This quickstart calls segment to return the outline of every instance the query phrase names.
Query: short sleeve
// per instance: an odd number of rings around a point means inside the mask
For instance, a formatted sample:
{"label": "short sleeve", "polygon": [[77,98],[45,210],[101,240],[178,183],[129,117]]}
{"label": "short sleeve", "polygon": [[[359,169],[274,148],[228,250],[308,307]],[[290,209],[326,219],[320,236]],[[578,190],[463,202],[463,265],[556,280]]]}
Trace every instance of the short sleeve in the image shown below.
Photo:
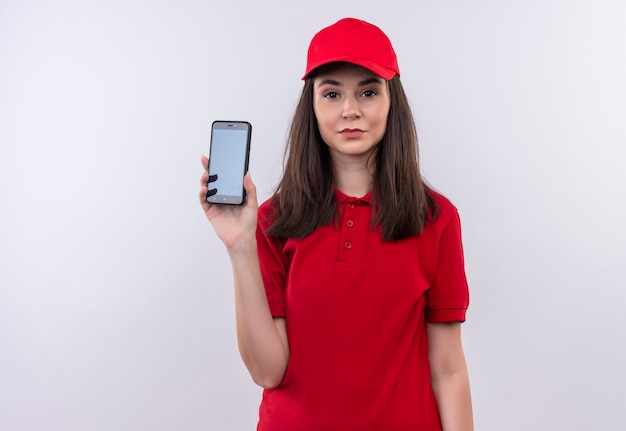
{"label": "short sleeve", "polygon": [[426,321],[431,322],[464,322],[469,302],[469,290],[465,271],[460,220],[457,209],[451,203],[444,199],[440,206],[441,211],[440,218],[436,222],[444,223],[438,240],[435,277],[432,285],[426,293]]}
{"label": "short sleeve", "polygon": [[283,251],[283,242],[279,237],[270,236],[265,233],[266,229],[271,225],[271,205],[269,201],[263,204],[259,209],[259,215],[256,235],[258,256],[264,285],[270,310],[273,317],[285,317],[285,288],[287,276],[287,259]]}

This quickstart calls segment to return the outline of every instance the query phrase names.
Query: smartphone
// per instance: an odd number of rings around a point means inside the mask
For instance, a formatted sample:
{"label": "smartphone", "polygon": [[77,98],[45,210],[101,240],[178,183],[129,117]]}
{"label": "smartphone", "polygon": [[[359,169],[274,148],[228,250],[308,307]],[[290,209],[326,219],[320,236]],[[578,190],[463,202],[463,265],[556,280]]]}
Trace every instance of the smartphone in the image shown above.
{"label": "smartphone", "polygon": [[206,201],[212,204],[242,205],[245,201],[245,190],[243,186],[243,179],[248,170],[252,125],[247,121],[215,121],[212,123],[209,156],[209,181]]}

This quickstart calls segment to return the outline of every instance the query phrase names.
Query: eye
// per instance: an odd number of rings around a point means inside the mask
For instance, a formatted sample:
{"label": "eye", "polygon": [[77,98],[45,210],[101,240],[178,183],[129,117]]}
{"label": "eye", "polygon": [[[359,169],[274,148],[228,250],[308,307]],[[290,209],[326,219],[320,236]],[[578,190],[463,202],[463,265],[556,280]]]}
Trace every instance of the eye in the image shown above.
{"label": "eye", "polygon": [[339,98],[339,93],[335,92],[337,91],[330,90],[323,93],[323,97],[329,99]]}
{"label": "eye", "polygon": [[365,97],[373,97],[377,95],[377,92],[373,90],[369,89],[362,92],[361,95]]}

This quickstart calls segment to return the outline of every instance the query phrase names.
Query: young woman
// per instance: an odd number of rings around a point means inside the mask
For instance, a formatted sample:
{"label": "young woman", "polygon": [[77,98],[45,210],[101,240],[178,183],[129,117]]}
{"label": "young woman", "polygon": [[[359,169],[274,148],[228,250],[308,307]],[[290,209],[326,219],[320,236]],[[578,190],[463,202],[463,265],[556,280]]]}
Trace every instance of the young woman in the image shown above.
{"label": "young woman", "polygon": [[210,187],[206,157],[201,158],[205,171],[201,178],[200,201],[208,219],[228,250],[234,277],[237,335],[241,356],[254,381],[264,388],[258,430],[284,431],[379,430],[461,431],[473,429],[469,382],[461,341],[460,323],[465,320],[468,298],[458,213],[449,201],[423,184],[419,169],[415,125],[400,79],[395,52],[386,35],[376,26],[348,17],[320,31],[311,41],[302,94],[290,130],[284,174],[275,195],[258,208],[256,190],[248,173],[244,180],[248,201],[241,207],[208,204],[205,199]]}

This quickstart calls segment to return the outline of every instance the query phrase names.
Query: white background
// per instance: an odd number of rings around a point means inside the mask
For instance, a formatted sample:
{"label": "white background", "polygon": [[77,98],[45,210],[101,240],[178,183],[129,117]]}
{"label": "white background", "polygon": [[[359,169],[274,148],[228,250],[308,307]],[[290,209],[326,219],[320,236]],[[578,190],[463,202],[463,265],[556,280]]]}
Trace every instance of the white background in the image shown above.
{"label": "white background", "polygon": [[461,214],[472,301],[463,335],[471,377],[477,431],[626,429],[625,279],[626,259],[626,4],[620,0],[440,1],[141,1],[0,1],[0,430],[27,430],[253,430],[260,394],[242,364],[236,348],[230,267],[225,252],[202,213],[197,199],[201,152],[206,154],[212,120],[247,120],[253,124],[251,171],[262,199],[269,197],[279,176],[287,126],[301,87],[307,46],[314,32],[346,15],[377,23],[389,35],[398,53],[403,80],[417,120],[425,177],[456,204]]}

